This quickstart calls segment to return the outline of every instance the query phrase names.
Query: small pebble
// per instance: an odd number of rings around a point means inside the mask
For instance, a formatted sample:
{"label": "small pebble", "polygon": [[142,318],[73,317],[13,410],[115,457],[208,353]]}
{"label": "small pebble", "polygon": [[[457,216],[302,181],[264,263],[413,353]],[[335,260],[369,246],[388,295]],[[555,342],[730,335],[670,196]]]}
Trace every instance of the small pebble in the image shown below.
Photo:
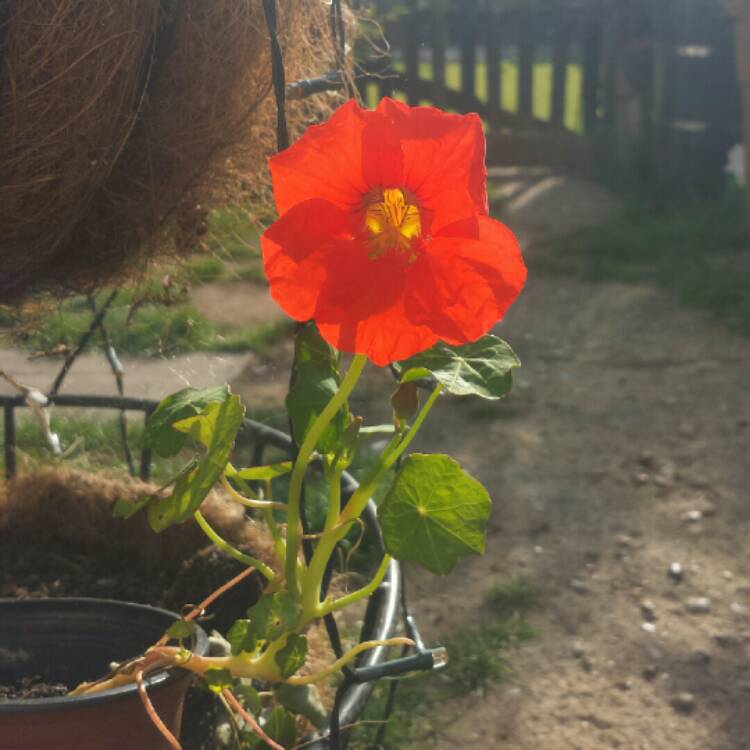
{"label": "small pebble", "polygon": [[656,460],[655,456],[652,451],[647,450],[643,450],[640,454],[638,458],[638,463],[645,468],[652,469],[656,468]]}
{"label": "small pebble", "polygon": [[650,681],[654,680],[658,675],[659,671],[657,666],[653,664],[645,666],[642,671],[642,675],[645,680]]}
{"label": "small pebble", "polygon": [[688,658],[689,663],[700,666],[704,666],[710,663],[711,659],[710,653],[701,649],[699,649],[692,652],[691,653]]}
{"label": "small pebble", "polygon": [[582,594],[589,594],[589,588],[584,582],[579,579],[572,579],[569,584],[571,589],[577,593]]}
{"label": "small pebble", "polygon": [[574,658],[580,658],[584,656],[586,652],[585,653],[585,648],[581,642],[577,641],[573,645],[572,651]]}
{"label": "small pebble", "polygon": [[644,622],[640,625],[642,630],[647,633],[656,633],[656,625],[652,622]]}
{"label": "small pebble", "polygon": [[646,621],[651,622],[656,621],[655,607],[654,603],[649,599],[643,599],[640,603],[640,608],[642,615]]}
{"label": "small pebble", "polygon": [[689,523],[695,523],[701,521],[703,517],[702,511],[695,509],[685,512],[682,516],[682,520]]}
{"label": "small pebble", "polygon": [[731,581],[733,578],[733,573],[729,570],[724,570],[722,573],[723,578],[728,581]]}
{"label": "small pebble", "polygon": [[711,611],[711,602],[709,598],[705,597],[692,597],[687,600],[685,607],[686,611],[692,614],[705,614]]}
{"label": "small pebble", "polygon": [[667,573],[668,577],[676,583],[682,582],[684,578],[684,569],[681,563],[677,562],[670,563]]}
{"label": "small pebble", "polygon": [[730,605],[730,610],[734,615],[742,617],[747,617],[750,612],[750,609],[746,606],[738,602],[732,602]]}
{"label": "small pebble", "polygon": [[686,714],[690,714],[695,710],[696,704],[695,696],[688,692],[681,692],[672,698],[670,702],[671,705],[674,710],[680,713]]}
{"label": "small pebble", "polygon": [[737,647],[740,643],[738,638],[732,635],[727,634],[717,633],[712,636],[713,641],[721,648],[732,648]]}

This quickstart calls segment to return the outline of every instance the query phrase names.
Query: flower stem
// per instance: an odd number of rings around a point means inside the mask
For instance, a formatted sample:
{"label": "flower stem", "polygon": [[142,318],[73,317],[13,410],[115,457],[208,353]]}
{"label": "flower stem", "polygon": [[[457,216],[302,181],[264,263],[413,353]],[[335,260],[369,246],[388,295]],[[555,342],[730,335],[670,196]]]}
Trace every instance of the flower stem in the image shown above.
{"label": "flower stem", "polygon": [[343,511],[338,523],[344,523],[360,515],[363,511],[373,492],[383,477],[410,445],[433,406],[442,391],[442,385],[438,384],[433,390],[414,421],[401,439],[396,439],[390,443],[377,463],[364,479],[362,483],[352,496]]}
{"label": "flower stem", "polygon": [[[328,561],[336,545],[347,533],[351,521],[360,516],[377,486],[384,476],[410,444],[442,391],[442,387],[439,383],[432,392],[412,424],[403,436],[397,435],[390,441],[377,463],[364,479],[362,483],[349,500],[334,526],[327,530],[317,545],[310,564],[305,587],[315,591],[317,598]],[[308,601],[306,609],[310,609],[313,605]],[[315,607],[319,606],[316,600]]]}
{"label": "flower stem", "polygon": [[368,584],[361,588],[337,599],[324,602],[320,607],[319,616],[322,617],[329,613],[343,608],[372,594],[382,582],[387,572],[391,559],[390,555],[385,554],[375,574],[372,579]]}
{"label": "flower stem", "polygon": [[350,662],[361,652],[382,646],[413,646],[415,642],[410,639],[405,637],[399,636],[384,640],[365,641],[358,644],[340,658],[317,673],[308,675],[287,678],[286,683],[293,685],[306,685],[318,682],[333,673],[337,671]]}
{"label": "flower stem", "polygon": [[260,510],[271,509],[276,509],[286,511],[286,504],[267,500],[248,498],[236,491],[229,482],[225,474],[222,473],[220,478],[223,486],[229,495],[231,499],[247,508]]}
{"label": "flower stem", "polygon": [[304,438],[295,461],[290,480],[287,520],[287,545],[285,568],[288,590],[295,596],[299,595],[297,584],[297,566],[300,536],[299,527],[301,495],[304,477],[313,452],[324,430],[345,402],[356,384],[367,361],[365,355],[356,354],[353,358],[349,368],[338,390],[312,424]]}
{"label": "flower stem", "polygon": [[221,537],[210,525],[199,511],[195,511],[194,516],[199,526],[214,544],[220,549],[239,561],[248,566],[253,566],[270,581],[275,577],[273,570],[268,566],[259,560],[243,553]]}

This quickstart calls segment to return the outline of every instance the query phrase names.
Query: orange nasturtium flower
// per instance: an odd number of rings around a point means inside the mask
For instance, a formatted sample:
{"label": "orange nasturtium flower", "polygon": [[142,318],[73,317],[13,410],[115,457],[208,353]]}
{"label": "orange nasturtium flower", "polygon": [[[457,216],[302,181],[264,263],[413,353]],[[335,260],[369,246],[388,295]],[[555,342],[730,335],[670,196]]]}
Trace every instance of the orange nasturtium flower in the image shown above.
{"label": "orange nasturtium flower", "polygon": [[275,199],[280,217],[262,236],[263,258],[272,296],[289,316],[299,321],[314,319],[323,338],[338,350],[366,355],[376,366],[407,358],[441,341],[455,345],[476,341],[501,319],[522,289],[527,274],[515,236],[502,224],[488,217],[484,136],[478,115],[454,115],[429,107],[412,107],[386,97],[374,111],[362,108],[353,100],[340,107],[326,123],[309,128],[296,143],[270,160]]}

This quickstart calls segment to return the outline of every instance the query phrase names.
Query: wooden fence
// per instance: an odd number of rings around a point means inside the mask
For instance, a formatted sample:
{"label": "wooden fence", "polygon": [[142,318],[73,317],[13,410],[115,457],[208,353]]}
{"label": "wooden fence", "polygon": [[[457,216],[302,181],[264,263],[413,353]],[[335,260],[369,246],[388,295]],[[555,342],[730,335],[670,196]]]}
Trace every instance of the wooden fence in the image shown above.
{"label": "wooden fence", "polygon": [[[732,63],[731,24],[715,0],[445,0],[363,0],[358,4],[378,18],[392,51],[386,58],[372,53],[372,45],[360,44],[360,60],[366,74],[360,80],[361,93],[371,105],[384,95],[396,95],[413,104],[430,103],[456,111],[477,111],[487,124],[489,163],[543,165],[589,171],[604,158],[635,162],[634,153],[639,153],[655,173],[674,181],[669,169],[684,177],[685,154],[670,153],[670,144],[701,162],[709,154],[713,173],[739,128],[733,102],[738,101]],[[690,89],[697,79],[701,87]]]}

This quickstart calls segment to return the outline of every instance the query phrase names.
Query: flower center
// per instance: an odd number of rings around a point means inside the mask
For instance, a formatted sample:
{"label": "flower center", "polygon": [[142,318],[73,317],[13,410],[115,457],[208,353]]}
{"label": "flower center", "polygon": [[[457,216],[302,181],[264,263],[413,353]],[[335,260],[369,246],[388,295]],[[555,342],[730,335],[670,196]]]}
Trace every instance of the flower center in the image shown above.
{"label": "flower center", "polygon": [[421,234],[421,222],[419,210],[416,205],[410,203],[402,190],[397,188],[390,188],[382,190],[382,197],[379,193],[366,209],[364,222],[374,249],[373,257],[378,257],[384,252],[390,249],[397,249],[403,251],[407,251],[411,248],[412,240]]}

